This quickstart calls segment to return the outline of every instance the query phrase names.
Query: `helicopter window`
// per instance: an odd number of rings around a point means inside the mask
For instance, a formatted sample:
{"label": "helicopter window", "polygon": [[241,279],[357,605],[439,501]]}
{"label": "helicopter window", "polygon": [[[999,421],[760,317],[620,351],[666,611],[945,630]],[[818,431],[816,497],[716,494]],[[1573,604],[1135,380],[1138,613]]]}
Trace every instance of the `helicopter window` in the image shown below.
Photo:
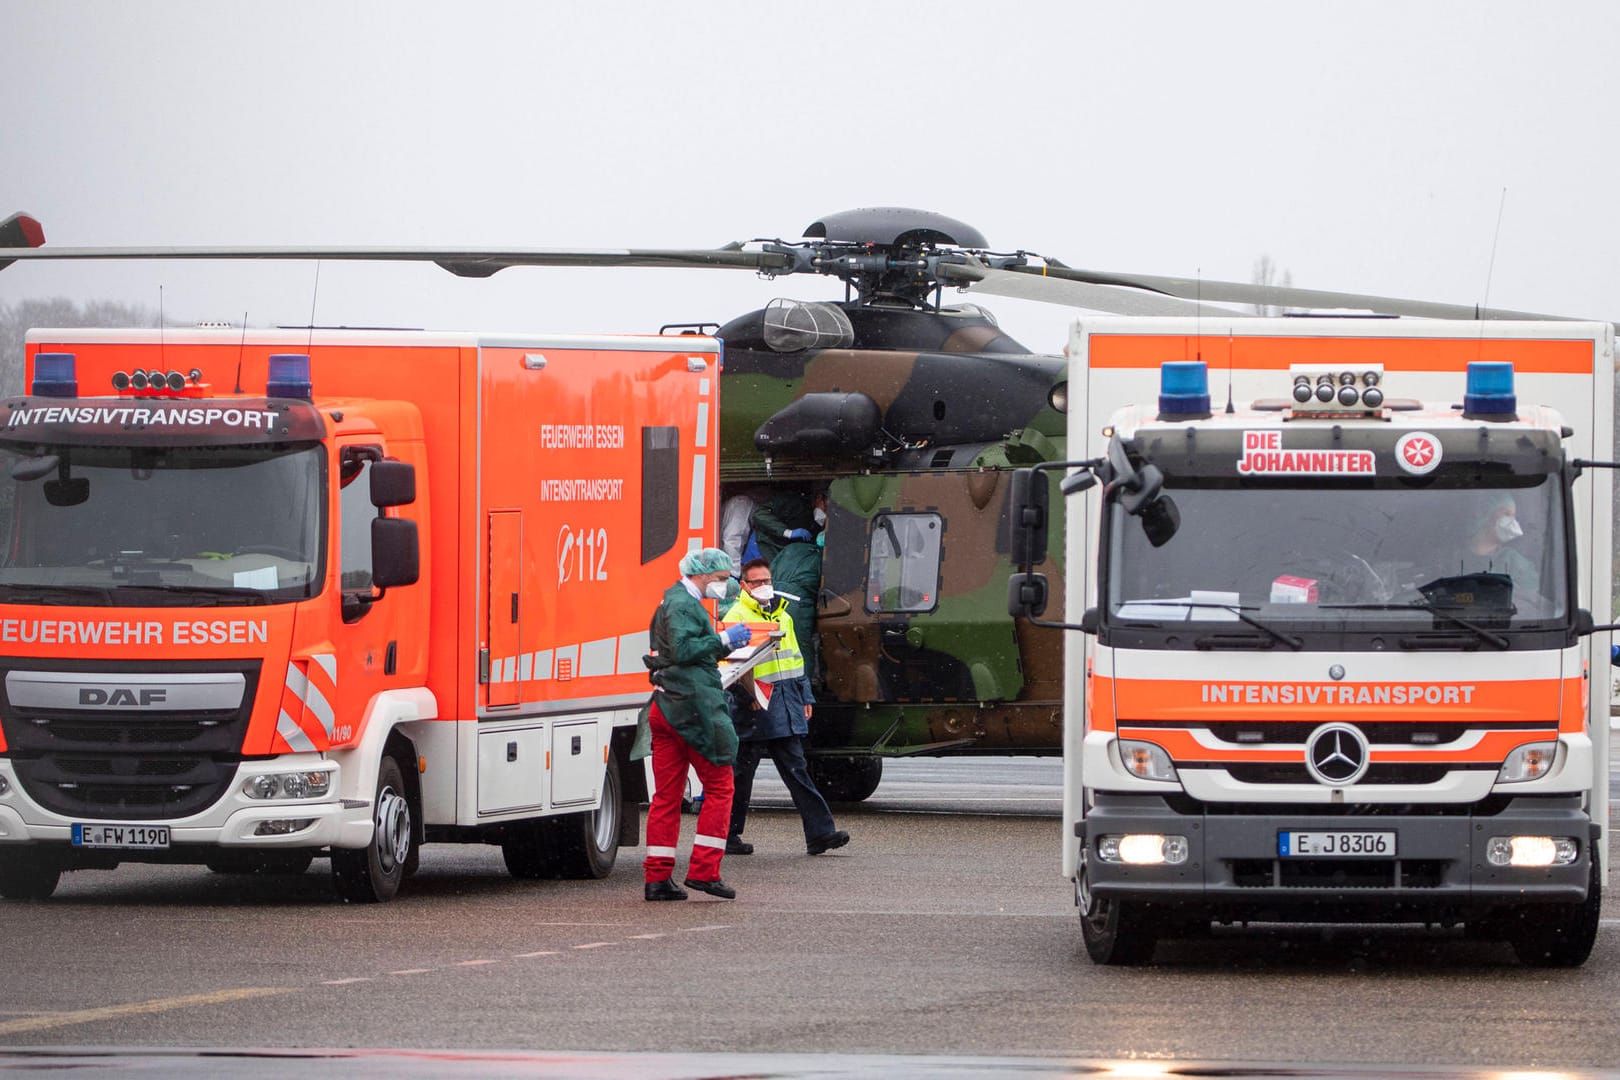
{"label": "helicopter window", "polygon": [[938,513],[878,514],[872,525],[866,608],[870,612],[915,612],[932,610],[937,604],[943,519]]}

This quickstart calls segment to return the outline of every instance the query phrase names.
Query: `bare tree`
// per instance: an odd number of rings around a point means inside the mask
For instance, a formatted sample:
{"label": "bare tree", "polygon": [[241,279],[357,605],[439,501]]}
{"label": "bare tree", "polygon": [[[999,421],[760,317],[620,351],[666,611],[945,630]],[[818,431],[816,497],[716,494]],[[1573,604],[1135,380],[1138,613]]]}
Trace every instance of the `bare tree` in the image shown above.
{"label": "bare tree", "polygon": [[[1256,260],[1251,277],[1251,283],[1262,286],[1278,286],[1286,288],[1292,286],[1291,271],[1282,271],[1278,281],[1278,267],[1268,254],[1264,254]],[[1255,314],[1268,317],[1280,316],[1286,310],[1285,306],[1260,304],[1253,305]]]}
{"label": "bare tree", "polygon": [[28,329],[41,327],[158,327],[158,315],[148,309],[107,301],[92,301],[81,306],[70,299],[59,297],[50,299],[30,299],[9,303],[0,302],[0,394],[24,393],[22,385],[25,334]]}

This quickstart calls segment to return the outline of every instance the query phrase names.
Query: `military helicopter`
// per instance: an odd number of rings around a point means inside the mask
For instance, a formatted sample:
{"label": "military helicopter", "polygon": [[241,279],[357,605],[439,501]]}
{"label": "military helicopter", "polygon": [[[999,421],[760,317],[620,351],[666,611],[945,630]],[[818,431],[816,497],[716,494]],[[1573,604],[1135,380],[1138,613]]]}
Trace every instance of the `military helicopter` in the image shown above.
{"label": "military helicopter", "polygon": [[664,333],[713,332],[726,343],[721,398],[721,498],[744,492],[764,503],[783,493],[827,496],[822,580],[813,604],[820,659],[811,767],[830,799],[858,802],[877,788],[887,756],[1061,753],[1062,643],[1060,632],[1008,616],[1005,585],[1012,572],[1006,510],[1013,469],[1065,458],[1064,417],[1069,397],[1062,357],[1036,354],[1004,333],[989,312],[973,303],[946,303],[946,287],[1126,314],[1233,314],[1227,303],[1347,308],[1444,318],[1546,318],[1550,316],[1295,288],[1081,270],[1024,250],[995,252],[976,228],[938,213],[902,208],[868,208],[827,215],[808,225],[800,240],[760,239],[710,249],[601,251],[306,247],[50,248],[36,220],[19,214],[0,224],[0,267],[33,259],[319,259],[432,262],[461,277],[487,277],[510,266],[746,269],[768,277],[815,273],[843,281],[846,298],[833,302],[781,299],[722,324],[670,324]]}

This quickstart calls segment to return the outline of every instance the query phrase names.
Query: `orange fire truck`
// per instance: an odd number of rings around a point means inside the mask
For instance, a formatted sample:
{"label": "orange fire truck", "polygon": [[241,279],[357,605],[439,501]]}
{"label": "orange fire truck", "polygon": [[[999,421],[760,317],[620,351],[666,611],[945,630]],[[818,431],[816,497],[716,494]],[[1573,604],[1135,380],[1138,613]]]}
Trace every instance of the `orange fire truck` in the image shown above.
{"label": "orange fire truck", "polygon": [[31,331],[26,344],[28,392],[0,409],[0,896],[48,897],[64,872],[136,861],[203,863],[222,872],[299,872],[329,854],[336,891],[354,901],[388,900],[413,871],[425,841],[498,844],[514,877],[604,877],[623,843],[637,843],[645,774],[626,760],[638,709],[646,696],[647,613],[690,548],[713,542],[719,342],[707,337],[507,337],[411,331]]}

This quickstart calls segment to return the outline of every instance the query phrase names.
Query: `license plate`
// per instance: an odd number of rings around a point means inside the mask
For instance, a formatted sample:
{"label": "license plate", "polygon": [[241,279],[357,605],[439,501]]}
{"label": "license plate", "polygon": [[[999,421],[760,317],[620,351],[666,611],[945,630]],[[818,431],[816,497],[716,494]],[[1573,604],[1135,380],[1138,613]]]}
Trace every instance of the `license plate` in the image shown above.
{"label": "license plate", "polygon": [[1278,852],[1281,857],[1357,857],[1388,858],[1397,854],[1396,832],[1334,831],[1322,832],[1283,831],[1278,833]]}
{"label": "license plate", "polygon": [[83,847],[138,849],[167,849],[170,845],[170,830],[169,826],[114,824],[95,824],[73,823],[72,828],[72,845]]}

